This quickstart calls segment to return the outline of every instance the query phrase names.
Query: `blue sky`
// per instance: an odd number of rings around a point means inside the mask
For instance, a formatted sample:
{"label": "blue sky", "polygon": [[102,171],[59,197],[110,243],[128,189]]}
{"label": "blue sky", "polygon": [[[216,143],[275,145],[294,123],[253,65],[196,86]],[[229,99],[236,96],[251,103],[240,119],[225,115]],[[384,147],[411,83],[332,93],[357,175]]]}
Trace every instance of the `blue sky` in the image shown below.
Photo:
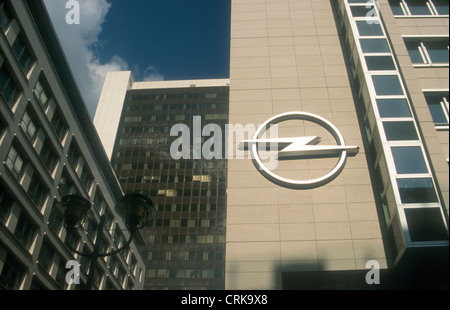
{"label": "blue sky", "polygon": [[229,64],[230,0],[77,0],[80,8],[80,24],[67,24],[66,17],[73,7],[66,8],[67,0],[44,0],[53,23],[75,77],[84,96],[89,111],[93,118],[106,71],[131,70],[136,81],[153,80],[229,78]]}

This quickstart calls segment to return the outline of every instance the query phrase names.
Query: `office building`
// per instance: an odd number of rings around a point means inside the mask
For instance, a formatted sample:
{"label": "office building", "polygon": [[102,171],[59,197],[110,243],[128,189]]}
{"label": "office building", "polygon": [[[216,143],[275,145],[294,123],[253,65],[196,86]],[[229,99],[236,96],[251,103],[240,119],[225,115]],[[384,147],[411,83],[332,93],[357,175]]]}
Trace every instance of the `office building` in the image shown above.
{"label": "office building", "polygon": [[[448,64],[448,1],[378,0],[232,0],[229,96],[227,109],[215,112],[218,107],[197,83],[189,88],[190,81],[157,84],[133,82],[129,72],[111,73],[106,80],[95,122],[125,190],[147,192],[151,196],[157,196],[159,215],[144,239],[149,243],[146,288],[215,287],[223,274],[214,269],[208,251],[225,252],[224,263],[221,254],[212,260],[224,268],[224,289],[436,289],[448,287],[448,206],[449,202],[448,159]],[[214,210],[210,200],[214,195],[208,192],[214,183],[210,173],[187,170],[187,165],[208,165],[208,160],[175,160],[166,153],[175,137],[169,134],[176,122],[190,125],[197,112],[223,127],[224,121],[245,133],[224,130],[227,155],[223,164],[226,180],[218,179],[218,204]],[[216,212],[216,234],[220,230],[220,238],[205,238],[202,231],[202,204],[207,211],[204,224],[213,228],[211,212]],[[271,153],[260,147],[263,142],[278,142],[278,149]],[[278,136],[264,136],[270,125],[277,125]],[[188,91],[197,92],[206,94],[192,101]],[[276,159],[275,169],[262,159]],[[196,110],[198,104],[206,104],[206,110]],[[194,251],[204,252],[197,259],[193,258]],[[203,282],[205,278],[217,279],[217,283]],[[227,217],[223,224],[218,220],[224,213]],[[244,150],[245,156],[237,156],[239,150]]]}
{"label": "office building", "polygon": [[[383,271],[378,288],[434,288],[448,286],[448,61],[448,1],[350,0],[259,1],[233,0],[231,22],[230,123],[252,122],[258,124],[284,112],[299,111],[314,113],[326,119],[337,127],[348,145],[360,147],[358,155],[348,158],[342,171],[332,182],[310,189],[295,190],[278,186],[259,173],[250,161],[228,160],[226,289],[334,288],[377,288],[367,284],[364,277],[375,261]],[[280,162],[276,173],[289,179],[306,180],[323,177],[337,163],[319,159],[309,160]],[[319,135],[309,122],[299,125],[290,123],[279,129],[280,137]]]}
{"label": "office building", "polygon": [[[202,129],[209,124],[215,124],[222,133],[228,120],[229,79],[149,82],[134,82],[131,73],[132,72],[111,72],[107,74],[94,121],[111,159],[114,168],[125,193],[140,193],[152,198],[158,212],[150,226],[145,228],[143,235],[146,246],[140,248],[148,262],[144,289],[224,289],[225,255],[226,179],[227,163],[223,153],[209,160],[195,154],[195,143],[204,144],[209,134],[202,135],[202,130],[197,139],[192,135],[196,129]],[[188,132],[187,141],[186,156],[176,159],[171,156],[171,146],[179,137],[179,131],[171,132],[179,124],[183,124]],[[223,136],[219,135],[220,145],[225,143]]]}
{"label": "office building", "polygon": [[[16,290],[43,289],[57,290],[64,289],[82,289],[88,280],[89,275],[93,275],[93,289],[142,289],[146,266],[137,248],[137,242],[133,241],[128,249],[119,255],[98,259],[94,270],[90,270],[90,259],[71,252],[67,244],[81,252],[90,253],[94,252],[94,244],[101,244],[101,251],[112,251],[123,245],[129,236],[124,221],[118,214],[115,204],[122,198],[123,193],[75,82],[42,1],[1,1],[0,2],[0,163],[0,260],[0,289]],[[92,216],[84,225],[83,229],[68,233],[64,227],[64,211],[58,203],[64,195],[77,194],[92,202]],[[66,269],[66,263],[76,259],[80,264],[80,285],[66,280],[66,274],[75,266],[72,262]],[[101,215],[106,215],[106,224],[102,233],[97,235],[97,227]]]}

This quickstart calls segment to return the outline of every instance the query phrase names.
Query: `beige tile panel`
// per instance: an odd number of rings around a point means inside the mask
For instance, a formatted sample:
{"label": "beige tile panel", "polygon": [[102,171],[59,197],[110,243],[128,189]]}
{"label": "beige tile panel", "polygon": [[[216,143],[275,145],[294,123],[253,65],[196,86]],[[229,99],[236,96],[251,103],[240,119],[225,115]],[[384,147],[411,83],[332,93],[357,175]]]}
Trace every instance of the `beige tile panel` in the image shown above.
{"label": "beige tile panel", "polygon": [[353,244],[351,240],[326,240],[322,241],[317,241],[318,255],[318,259],[321,261],[331,260],[354,259],[354,253]]}
{"label": "beige tile panel", "polygon": [[228,213],[227,220],[227,225],[252,224],[279,224],[279,213],[277,205],[250,205],[248,206],[229,206],[227,209]]}
{"label": "beige tile panel", "polygon": [[303,262],[301,261],[307,262],[307,266],[308,265],[312,264],[317,266],[317,258],[318,260],[317,251],[317,245],[315,241],[292,241],[288,242],[281,242],[281,260],[288,263],[291,262]]}
{"label": "beige tile panel", "polygon": [[243,224],[227,224],[227,233],[226,231],[227,238],[227,242],[267,242],[276,241],[280,240],[280,229],[279,224],[251,224],[247,223]]}
{"label": "beige tile panel", "polygon": [[376,259],[385,259],[385,254],[383,241],[380,237],[376,239],[367,239],[353,240],[355,256],[358,259],[369,259],[367,260]]}
{"label": "beige tile panel", "polygon": [[315,221],[315,215],[313,205],[305,203],[302,201],[297,201],[297,204],[287,205],[279,205],[279,221],[281,224],[290,223],[311,223]]}
{"label": "beige tile panel", "polygon": [[358,222],[352,222],[350,223],[351,227],[351,234],[353,239],[369,239],[382,238],[380,226],[380,222],[378,221],[360,221]]}
{"label": "beige tile panel", "polygon": [[282,288],[281,279],[281,272],[229,272],[225,272],[225,289],[242,290],[279,290]]}
{"label": "beige tile panel", "polygon": [[228,206],[234,206],[259,205],[273,205],[278,203],[277,189],[272,187],[268,187],[264,188],[232,188],[228,189]]}
{"label": "beige tile panel", "polygon": [[343,240],[351,238],[351,231],[350,226],[348,222],[328,222],[324,223],[315,223],[316,234],[317,240]]}
{"label": "beige tile panel", "polygon": [[280,247],[280,242],[255,242],[233,242],[227,243],[226,260],[228,262],[272,262],[277,263],[281,260]]}
{"label": "beige tile panel", "polygon": [[327,222],[345,222],[349,221],[349,212],[348,208],[346,204],[328,203],[330,204],[316,204],[313,206],[314,214],[314,220],[316,223]]}
{"label": "beige tile panel", "polygon": [[316,240],[315,223],[290,223],[286,224],[280,224],[280,241],[298,241],[307,240],[311,241]]}

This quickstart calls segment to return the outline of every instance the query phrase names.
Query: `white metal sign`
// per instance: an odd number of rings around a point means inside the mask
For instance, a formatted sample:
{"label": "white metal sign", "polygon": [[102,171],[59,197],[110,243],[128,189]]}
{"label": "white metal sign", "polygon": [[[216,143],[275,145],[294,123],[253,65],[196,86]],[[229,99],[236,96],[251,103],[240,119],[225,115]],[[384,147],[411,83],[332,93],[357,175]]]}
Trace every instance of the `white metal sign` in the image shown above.
{"label": "white metal sign", "polygon": [[[275,116],[268,120],[257,129],[252,139],[241,141],[239,148],[248,149],[251,153],[251,157],[254,164],[261,174],[271,181],[281,186],[294,189],[309,189],[325,185],[335,178],[343,169],[348,156],[354,156],[359,152],[359,147],[355,146],[346,146],[343,137],[339,131],[334,125],[324,118],[314,114],[305,112],[287,112]],[[335,167],[325,175],[315,179],[305,180],[295,180],[282,177],[274,173],[265,166],[260,157],[258,143],[273,144],[278,144],[278,149],[282,148],[278,153],[278,159],[281,160],[309,159],[317,157],[340,157]],[[270,125],[274,125],[288,120],[300,120],[312,122],[324,128],[333,136],[336,141],[337,145],[316,145],[321,141],[319,136],[261,139],[261,138]]]}

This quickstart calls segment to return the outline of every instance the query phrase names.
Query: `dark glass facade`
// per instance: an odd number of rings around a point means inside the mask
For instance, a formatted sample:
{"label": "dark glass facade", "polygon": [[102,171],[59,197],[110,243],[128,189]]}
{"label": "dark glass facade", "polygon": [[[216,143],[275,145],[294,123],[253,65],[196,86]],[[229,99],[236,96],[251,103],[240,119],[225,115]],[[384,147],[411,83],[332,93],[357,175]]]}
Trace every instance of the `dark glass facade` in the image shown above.
{"label": "dark glass facade", "polygon": [[[229,87],[191,87],[187,88],[143,89],[128,91],[124,105],[112,158],[112,163],[125,193],[143,193],[152,199],[157,210],[156,216],[143,231],[146,246],[141,249],[147,260],[145,289],[224,289],[225,257],[225,235],[227,172],[227,161],[224,157],[209,159],[193,159],[193,152],[188,159],[174,160],[170,153],[170,145],[181,136],[170,136],[171,128],[177,124],[186,124],[190,130],[192,147],[193,122],[201,116],[201,128],[208,124],[218,124],[224,134],[228,118]],[[201,138],[202,144],[211,137],[206,136]],[[225,141],[222,134],[222,145],[224,150]]]}

